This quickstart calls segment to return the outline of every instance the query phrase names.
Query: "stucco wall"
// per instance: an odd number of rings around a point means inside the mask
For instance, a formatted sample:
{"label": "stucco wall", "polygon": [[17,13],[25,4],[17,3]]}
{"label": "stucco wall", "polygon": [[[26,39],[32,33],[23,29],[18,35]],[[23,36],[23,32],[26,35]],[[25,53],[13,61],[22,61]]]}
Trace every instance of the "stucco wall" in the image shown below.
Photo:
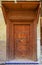
{"label": "stucco wall", "polygon": [[37,55],[39,61],[40,59],[40,15],[39,17],[37,27]]}
{"label": "stucco wall", "polygon": [[5,60],[6,58],[6,27],[3,16],[1,6],[0,9],[0,62]]}

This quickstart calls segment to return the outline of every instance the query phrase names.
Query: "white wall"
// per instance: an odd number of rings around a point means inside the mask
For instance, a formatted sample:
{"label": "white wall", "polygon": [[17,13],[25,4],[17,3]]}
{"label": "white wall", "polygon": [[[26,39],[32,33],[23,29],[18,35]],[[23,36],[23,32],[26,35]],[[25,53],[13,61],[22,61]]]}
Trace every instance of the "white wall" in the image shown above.
{"label": "white wall", "polygon": [[40,15],[39,18],[37,26],[37,55],[39,61],[40,59]]}

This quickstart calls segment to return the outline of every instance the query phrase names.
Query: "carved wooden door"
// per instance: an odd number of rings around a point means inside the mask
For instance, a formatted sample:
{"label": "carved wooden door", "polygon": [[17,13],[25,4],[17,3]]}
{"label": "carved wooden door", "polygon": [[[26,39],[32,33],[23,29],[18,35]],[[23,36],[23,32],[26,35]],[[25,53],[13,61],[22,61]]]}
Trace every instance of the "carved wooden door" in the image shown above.
{"label": "carved wooden door", "polygon": [[11,23],[13,22],[8,23],[7,28],[7,32],[9,32],[9,34],[7,36],[7,41],[8,39],[7,43],[9,43],[7,48],[8,52],[7,50],[8,58],[13,59],[28,59],[26,60],[30,59],[33,60],[37,60],[36,53],[37,53],[36,50],[36,45],[34,41],[34,31],[33,33],[34,29],[34,26],[32,21],[30,22],[23,23],[25,22],[20,23],[16,22],[18,23]]}
{"label": "carved wooden door", "polygon": [[[16,60],[17,59],[31,59],[29,58],[33,59],[33,44],[32,46],[33,42],[31,42],[33,38],[32,35],[32,31],[34,30],[30,28],[32,28],[32,24],[16,24],[14,25],[14,29],[15,37],[14,35],[15,45],[15,56],[14,54]],[[31,38],[32,38],[32,39],[31,40]]]}
{"label": "carved wooden door", "polygon": [[15,57],[18,58],[27,58],[27,52],[29,52],[29,36],[30,28],[29,30],[30,26],[28,25],[15,25]]}

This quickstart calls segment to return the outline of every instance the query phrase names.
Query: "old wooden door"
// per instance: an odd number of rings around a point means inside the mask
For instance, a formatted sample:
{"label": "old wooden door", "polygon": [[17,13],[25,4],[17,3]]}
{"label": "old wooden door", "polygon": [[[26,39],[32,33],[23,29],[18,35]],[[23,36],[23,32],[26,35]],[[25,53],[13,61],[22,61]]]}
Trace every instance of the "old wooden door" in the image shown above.
{"label": "old wooden door", "polygon": [[39,8],[40,2],[22,2],[14,3],[13,1],[11,2],[2,2],[2,10],[5,18],[6,28],[6,36],[7,50],[5,51],[7,51],[6,55],[7,53],[7,58],[11,60],[14,59],[25,59],[29,60],[27,59],[33,60],[37,60],[37,26],[39,14]]}
{"label": "old wooden door", "polygon": [[[36,44],[34,45],[35,42],[33,42],[34,41],[34,32],[33,32],[34,31],[34,26],[32,21],[28,21],[28,22],[21,22],[21,23],[19,23],[17,22],[17,23],[15,23],[14,22],[12,23],[12,22],[7,23],[7,32],[9,33],[7,34],[7,44],[9,45],[7,46],[7,54],[8,54],[8,58],[10,58],[10,59],[27,59],[28,60],[28,59],[31,59],[31,60],[36,60],[36,55],[35,55],[37,53],[35,48],[36,48]],[[8,43],[9,43],[9,44]]]}
{"label": "old wooden door", "polygon": [[21,25],[15,25],[15,57],[18,58],[24,58],[22,59],[27,58],[28,58],[29,54],[30,54],[29,51],[29,46],[30,42],[29,44],[30,38],[29,40],[30,30],[30,25],[23,25],[19,24]]}
{"label": "old wooden door", "polygon": [[[33,31],[32,33],[33,29],[33,22],[32,21],[30,22],[25,23],[23,22],[18,24],[18,21],[17,24],[12,24],[11,28],[13,25],[13,30],[14,28],[13,33],[14,42],[13,43],[14,45],[13,48],[14,46],[13,51],[14,49],[13,53],[14,51],[13,56],[15,59],[32,59],[33,61],[34,57],[36,60],[36,57],[32,54],[34,54],[34,50],[33,37]],[[11,48],[11,47],[10,46],[10,48]]]}

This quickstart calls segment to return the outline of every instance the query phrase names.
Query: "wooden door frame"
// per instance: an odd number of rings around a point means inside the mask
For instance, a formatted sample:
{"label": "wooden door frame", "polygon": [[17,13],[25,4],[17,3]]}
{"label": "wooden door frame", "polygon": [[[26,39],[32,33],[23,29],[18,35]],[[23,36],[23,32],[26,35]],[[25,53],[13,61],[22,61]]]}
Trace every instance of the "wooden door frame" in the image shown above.
{"label": "wooden door frame", "polygon": [[[35,54],[35,60],[38,60],[36,59],[37,58],[37,23],[38,23],[39,13],[40,12],[40,2],[38,1],[38,2],[19,2],[16,4],[12,1],[11,2],[7,2],[7,1],[4,2],[4,1],[2,1],[2,11],[3,11],[3,14],[5,19],[5,23],[6,23],[6,30],[7,30],[6,33],[8,33],[9,32],[9,29],[7,29],[7,25],[9,23],[8,27],[10,25],[10,20],[11,22],[15,21],[14,23],[17,21],[18,22],[18,21],[34,21],[33,25],[34,25],[34,29],[33,32],[34,32],[34,39],[33,39],[33,43],[35,40],[36,48],[34,49],[36,51],[36,54]],[[23,15],[19,15],[21,10],[21,14],[23,14]],[[26,7],[26,3],[28,6]],[[32,7],[30,5],[33,5]],[[27,12],[28,12],[28,15],[27,15]],[[8,34],[5,35],[8,36]],[[8,44],[10,41],[8,41]],[[14,9],[16,10],[14,11]],[[23,13],[25,13],[24,15]],[[23,5],[23,4],[25,4]],[[16,5],[18,5],[16,6]],[[28,7],[29,6],[29,8]],[[16,9],[16,8],[18,8]],[[13,13],[15,13],[13,14]],[[18,13],[16,14],[16,13]],[[7,41],[6,42],[7,43]],[[29,4],[29,5],[28,4]],[[14,5],[14,6],[13,6]],[[22,5],[22,6],[21,5]],[[25,6],[24,6],[25,5]],[[14,6],[15,6],[15,7]],[[18,6],[18,7],[17,7]],[[25,10],[25,11],[24,11]],[[15,11],[16,11],[16,12]],[[15,15],[14,15],[15,14]],[[16,16],[17,16],[17,17]],[[8,32],[7,32],[8,31]],[[35,31],[35,32],[34,31]],[[6,38],[7,39],[7,38]]]}

